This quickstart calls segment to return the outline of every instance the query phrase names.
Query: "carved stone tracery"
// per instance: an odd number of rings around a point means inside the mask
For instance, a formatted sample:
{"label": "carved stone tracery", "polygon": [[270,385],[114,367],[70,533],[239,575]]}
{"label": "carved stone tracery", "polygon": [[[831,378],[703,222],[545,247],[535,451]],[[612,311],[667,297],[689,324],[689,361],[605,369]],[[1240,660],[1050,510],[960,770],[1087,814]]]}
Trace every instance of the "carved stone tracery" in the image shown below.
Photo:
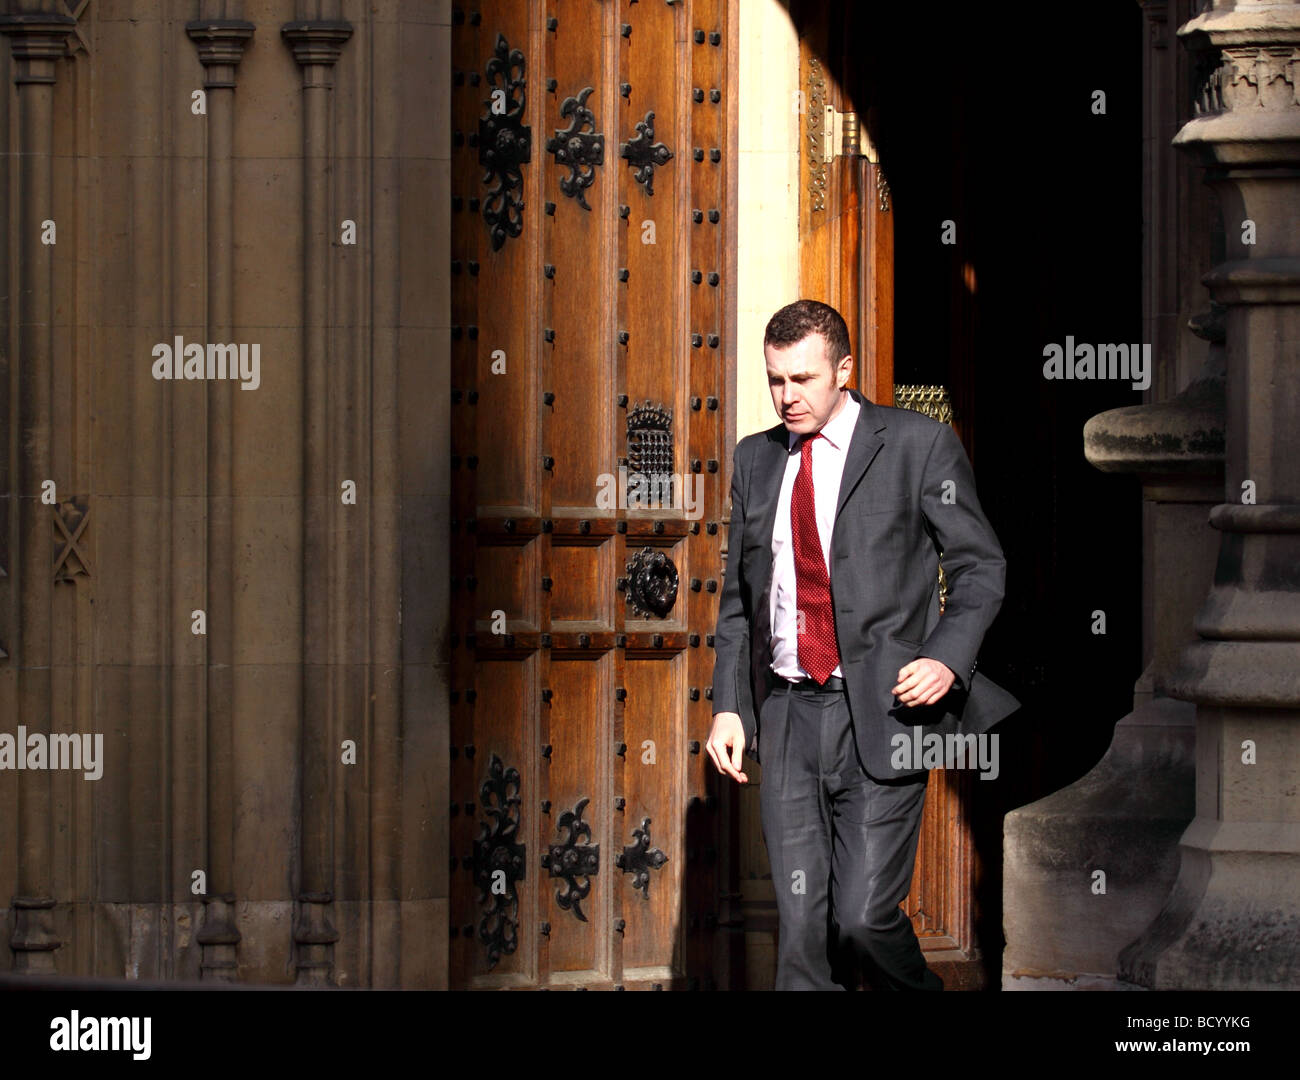
{"label": "carved stone tracery", "polygon": [[58,582],[70,582],[79,576],[89,577],[91,568],[88,557],[80,543],[88,522],[88,505],[85,497],[75,497],[54,508],[54,523],[57,548],[53,564],[53,581]]}
{"label": "carved stone tracery", "polygon": [[1300,48],[1292,46],[1205,48],[1196,55],[1194,112],[1197,117],[1256,108],[1266,111],[1282,111],[1300,105]]}

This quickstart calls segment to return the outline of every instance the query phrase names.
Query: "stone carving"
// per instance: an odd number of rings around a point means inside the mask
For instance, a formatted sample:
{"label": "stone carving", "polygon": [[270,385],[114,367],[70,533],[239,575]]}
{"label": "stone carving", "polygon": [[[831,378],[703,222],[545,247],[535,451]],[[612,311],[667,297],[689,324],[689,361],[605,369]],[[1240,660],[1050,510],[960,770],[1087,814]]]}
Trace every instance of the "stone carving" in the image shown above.
{"label": "stone carving", "polygon": [[1197,56],[1194,109],[1197,116],[1247,109],[1262,109],[1266,111],[1282,111],[1300,106],[1300,48],[1292,46],[1207,49]]}
{"label": "stone carving", "polygon": [[54,557],[53,578],[54,582],[70,582],[79,576],[90,577],[90,562],[80,545],[81,538],[88,523],[88,505],[85,497],[75,497],[55,508],[54,519],[56,543],[61,543]]}

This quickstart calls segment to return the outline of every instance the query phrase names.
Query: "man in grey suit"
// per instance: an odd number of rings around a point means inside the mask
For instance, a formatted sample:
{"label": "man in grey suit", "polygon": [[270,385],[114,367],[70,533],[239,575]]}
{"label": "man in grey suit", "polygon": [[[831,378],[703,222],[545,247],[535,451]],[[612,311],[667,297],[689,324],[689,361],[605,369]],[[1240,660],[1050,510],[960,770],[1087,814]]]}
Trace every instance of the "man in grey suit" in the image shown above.
{"label": "man in grey suit", "polygon": [[[942,989],[942,982],[926,965],[910,922],[899,907],[910,887],[927,778],[912,742],[918,732],[978,736],[1020,706],[1016,699],[976,671],[976,653],[1002,601],[1005,564],[999,543],[981,510],[969,461],[953,429],[918,412],[873,404],[847,385],[853,366],[845,320],[829,305],[804,299],[779,310],[767,325],[764,348],[769,384],[781,425],[739,440],[733,459],[728,563],[715,637],[714,720],[706,748],[718,770],[743,784],[742,755],[747,749],[764,767],[759,802],[780,919],[776,989],[854,989],[861,973],[875,989]],[[945,609],[939,614],[939,554],[949,586]]]}

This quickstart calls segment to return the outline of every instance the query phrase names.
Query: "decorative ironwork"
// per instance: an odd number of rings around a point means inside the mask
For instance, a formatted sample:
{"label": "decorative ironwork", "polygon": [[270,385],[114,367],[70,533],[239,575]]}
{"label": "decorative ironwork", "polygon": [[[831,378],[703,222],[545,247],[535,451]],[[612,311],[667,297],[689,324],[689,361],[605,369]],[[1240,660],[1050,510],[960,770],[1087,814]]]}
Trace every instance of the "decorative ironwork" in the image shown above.
{"label": "decorative ironwork", "polygon": [[481,822],[479,838],[474,842],[473,875],[480,894],[477,903],[489,905],[478,924],[478,939],[486,948],[489,967],[495,967],[502,953],[511,954],[517,949],[519,900],[515,884],[526,877],[526,845],[515,841],[519,825],[520,776],[516,768],[507,768],[494,752],[489,763],[489,773],[479,790],[479,803],[493,823]]}
{"label": "decorative ironwork", "polygon": [[[561,117],[572,117],[568,129],[556,129],[555,135],[547,141],[546,150],[555,155],[557,164],[570,168],[570,175],[559,180],[560,189],[567,196],[574,198],[583,209],[591,210],[585,199],[584,190],[593,184],[595,177],[595,166],[604,164],[604,138],[596,129],[594,114],[584,104],[595,87],[587,86],[575,97],[566,97],[559,108]],[[581,131],[584,126],[590,128],[589,132]]]}
{"label": "decorative ironwork", "polygon": [[500,250],[508,237],[518,237],[522,230],[522,214],[524,203],[517,190],[522,190],[521,164],[531,162],[531,128],[522,123],[526,100],[525,59],[522,50],[509,48],[505,35],[498,33],[494,53],[485,68],[490,93],[484,103],[488,110],[487,115],[479,119],[479,163],[485,170],[483,184],[495,183],[482,203],[482,214],[489,226],[493,250]]}
{"label": "decorative ironwork", "polygon": [[941,385],[896,384],[894,388],[895,407],[906,408],[920,412],[943,423],[951,424],[953,419],[951,396],[947,388]]}
{"label": "decorative ironwork", "polygon": [[649,900],[650,869],[660,869],[668,860],[668,856],[660,849],[653,847],[650,832],[651,818],[645,817],[640,828],[634,828],[633,832],[634,842],[626,847],[617,859],[617,864],[623,871],[634,875],[632,883],[633,887],[641,891],[645,899]]}
{"label": "decorative ironwork", "polygon": [[628,583],[627,597],[633,608],[635,616],[644,618],[653,615],[663,618],[671,611],[678,591],[678,572],[672,560],[662,551],[647,546],[642,548],[626,564]]}
{"label": "decorative ironwork", "polygon": [[88,504],[85,497],[75,498],[59,504],[54,510],[54,521],[56,540],[61,540],[62,544],[54,558],[52,579],[56,582],[72,582],[76,576],[90,576],[91,567],[87,556],[80,546],[81,537],[88,523]]}
{"label": "decorative ironwork", "polygon": [[621,144],[620,157],[626,159],[636,168],[634,179],[643,185],[647,195],[653,195],[654,168],[665,164],[674,156],[668,147],[661,142],[655,142],[655,135],[653,123],[655,114],[651,111],[646,113],[644,120],[636,123],[637,134]]}
{"label": "decorative ironwork", "polygon": [[827,181],[826,176],[826,164],[823,158],[824,128],[824,118],[826,102],[826,85],[820,62],[816,57],[810,57],[809,64],[807,104],[807,127],[809,150],[809,206],[811,211],[824,210]]}
{"label": "decorative ironwork", "polygon": [[651,493],[661,500],[658,505],[674,506],[674,459],[672,437],[672,410],[645,399],[643,404],[634,406],[627,416],[627,489],[626,505],[633,507],[640,503],[639,491],[648,486]]}
{"label": "decorative ironwork", "polygon": [[[562,813],[558,821],[558,827],[567,830],[567,836],[560,842],[551,844],[547,853],[542,856],[541,865],[549,870],[550,877],[563,879],[566,887],[556,893],[556,901],[562,909],[571,910],[580,921],[588,921],[579,904],[591,891],[591,878],[599,872],[599,845],[577,843],[580,836],[590,841],[592,833],[590,825],[581,818],[590,800],[585,797],[578,802],[573,810]],[[584,878],[582,883],[577,882],[579,877]]]}

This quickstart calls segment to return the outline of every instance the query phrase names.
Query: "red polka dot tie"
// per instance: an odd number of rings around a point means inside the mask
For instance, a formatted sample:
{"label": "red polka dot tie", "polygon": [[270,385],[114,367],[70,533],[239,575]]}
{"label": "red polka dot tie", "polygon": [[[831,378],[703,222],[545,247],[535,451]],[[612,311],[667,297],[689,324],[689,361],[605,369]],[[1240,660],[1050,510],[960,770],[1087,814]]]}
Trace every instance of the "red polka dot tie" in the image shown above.
{"label": "red polka dot tie", "polygon": [[798,640],[798,658],[800,666],[821,685],[826,681],[840,661],[836,638],[828,577],[817,527],[812,466],[813,441],[822,436],[818,433],[802,438],[801,461],[791,497],[791,521],[796,579],[796,607],[802,618],[802,628]]}

